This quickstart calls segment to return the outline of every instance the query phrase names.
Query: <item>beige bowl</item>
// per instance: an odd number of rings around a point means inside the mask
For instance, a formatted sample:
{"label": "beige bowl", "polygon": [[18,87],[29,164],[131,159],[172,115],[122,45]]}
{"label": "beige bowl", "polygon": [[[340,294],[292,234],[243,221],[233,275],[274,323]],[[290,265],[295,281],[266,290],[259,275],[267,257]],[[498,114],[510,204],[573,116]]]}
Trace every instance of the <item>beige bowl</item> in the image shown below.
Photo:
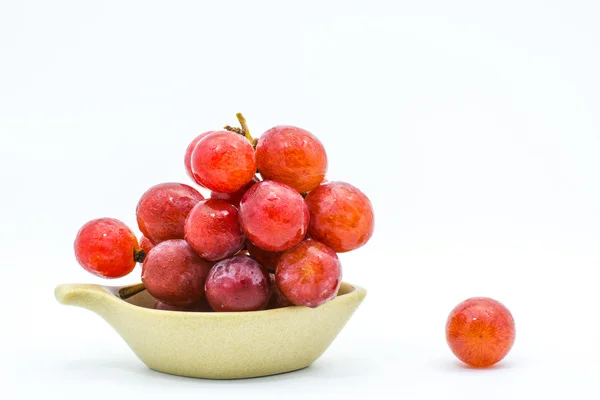
{"label": "beige bowl", "polygon": [[121,336],[135,353],[149,368],[166,373],[199,378],[228,379],[256,377],[282,373],[305,368],[318,359],[333,341],[365,297],[366,290],[343,282],[336,298],[318,308],[292,307],[264,311],[227,313],[166,311],[152,309],[155,300],[140,284],[121,287],[109,287],[87,284],[60,284],[54,292],[59,303],[79,306],[95,312],[108,322]]}

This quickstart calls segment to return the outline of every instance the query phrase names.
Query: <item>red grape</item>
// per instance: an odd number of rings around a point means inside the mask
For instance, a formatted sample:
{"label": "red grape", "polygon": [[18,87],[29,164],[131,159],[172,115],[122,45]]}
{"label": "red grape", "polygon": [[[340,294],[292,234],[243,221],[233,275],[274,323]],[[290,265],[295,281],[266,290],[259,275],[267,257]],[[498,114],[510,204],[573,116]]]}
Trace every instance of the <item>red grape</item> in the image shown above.
{"label": "red grape", "polygon": [[276,267],[278,261],[282,253],[280,252],[270,252],[262,249],[256,246],[247,240],[246,245],[249,255],[260,263],[261,265],[269,270],[274,271]]}
{"label": "red grape", "polygon": [[142,268],[142,280],[148,292],[155,298],[168,305],[186,307],[198,303],[205,295],[204,287],[206,278],[213,264],[201,258],[195,253],[186,241],[179,239],[162,242],[155,246],[147,255]]}
{"label": "red grape", "polygon": [[446,329],[446,339],[453,353],[462,361],[474,367],[488,367],[500,361],[507,355],[515,340],[515,327],[514,320],[509,310],[501,303],[493,299],[480,297],[466,300],[453,309],[448,318]]}
{"label": "red grape", "polygon": [[191,166],[191,156],[194,149],[197,143],[204,137],[210,133],[214,132],[213,131],[209,131],[201,134],[194,139],[188,146],[185,153],[184,162],[187,174],[193,179],[195,179],[194,178]]}
{"label": "red grape", "polygon": [[188,217],[185,226],[185,239],[199,256],[207,260],[216,261],[232,256],[242,249],[245,241],[245,237],[240,227],[238,219],[238,210],[230,203],[224,200],[216,199],[207,199],[201,201],[193,208]]}
{"label": "red grape", "polygon": [[286,250],[301,242],[306,235],[309,221],[309,212],[302,196],[292,188],[279,182],[269,181],[264,181],[256,184],[248,190],[240,202],[239,217],[241,226],[248,239],[255,245],[267,251],[278,252]]}
{"label": "red grape", "polygon": [[341,182],[330,182],[320,186],[308,194],[305,200],[310,212],[309,236],[327,245],[337,252],[345,252],[356,249],[364,245],[372,236],[374,228],[374,217],[372,205],[367,196],[355,187],[347,183]]}
{"label": "red grape", "polygon": [[211,312],[212,310],[205,299],[203,299],[199,302],[189,307],[174,306],[170,305],[157,300],[154,305],[154,309],[161,310],[172,311],[195,312]]}
{"label": "red grape", "polygon": [[211,198],[220,199],[225,200],[233,204],[234,206],[239,208],[239,204],[243,196],[249,188],[259,181],[257,177],[254,177],[251,181],[239,190],[233,193],[229,193],[211,192]]}
{"label": "red grape", "polygon": [[195,181],[200,185],[212,191],[224,193],[232,193],[241,189],[252,180],[256,172],[256,159],[254,149],[247,139],[236,133],[224,131],[215,131],[202,138],[196,145],[191,157],[192,170]]}
{"label": "red grape", "polygon": [[154,246],[154,245],[148,238],[143,235],[142,235],[139,241],[139,244],[141,248],[144,252],[147,255],[149,252]]}
{"label": "red grape", "polygon": [[150,188],[141,198],[137,206],[136,212],[138,225],[143,234],[154,244],[167,240],[184,238],[184,227],[186,218],[192,209],[198,202],[204,198],[199,192],[190,186],[178,183],[163,183]]}
{"label": "red grape", "polygon": [[277,265],[276,272],[276,284],[283,295],[295,305],[311,307],[316,307],[332,299],[336,296],[341,284],[342,273],[341,264],[337,255],[332,249],[323,244],[311,239],[307,239],[297,246],[282,255]]}
{"label": "red grape", "polygon": [[301,193],[308,192],[318,186],[324,178],[327,170],[327,155],[321,142],[309,132],[300,128],[289,126],[276,126],[263,134],[259,139],[256,148],[257,165],[261,175],[266,180],[273,180],[287,184]]}
{"label": "red grape", "polygon": [[212,268],[206,281],[206,297],[213,310],[229,312],[234,311],[254,311],[264,309],[270,297],[269,273],[255,260],[245,255],[238,255],[219,262]]}
{"label": "red grape", "polygon": [[270,276],[271,289],[272,293],[271,297],[267,305],[266,309],[274,309],[286,307],[293,305],[286,297],[282,295],[275,282],[275,275],[271,273]]}
{"label": "red grape", "polygon": [[124,223],[118,220],[109,218],[103,218],[89,221],[79,230],[74,243],[74,247],[76,258],[80,265],[89,272],[97,276],[105,278],[120,278],[130,273],[135,268],[137,254],[140,249],[136,236]]}

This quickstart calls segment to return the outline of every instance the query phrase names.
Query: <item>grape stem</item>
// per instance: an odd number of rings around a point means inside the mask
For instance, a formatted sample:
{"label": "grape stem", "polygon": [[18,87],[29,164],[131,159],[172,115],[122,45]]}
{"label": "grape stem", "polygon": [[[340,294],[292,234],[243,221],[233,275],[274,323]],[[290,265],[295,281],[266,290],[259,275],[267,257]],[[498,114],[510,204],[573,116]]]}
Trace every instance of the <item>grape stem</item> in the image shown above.
{"label": "grape stem", "polygon": [[138,263],[143,263],[146,257],[146,253],[142,250],[134,250],[134,261]]}
{"label": "grape stem", "polygon": [[234,127],[227,125],[223,128],[229,131],[237,133],[243,136],[256,148],[257,141],[251,135],[245,118],[241,113],[237,113],[236,116],[240,124],[241,128]]}
{"label": "grape stem", "polygon": [[131,286],[127,286],[120,289],[119,289],[118,293],[119,297],[120,298],[124,300],[129,298],[145,290],[147,290],[146,289],[143,283],[141,283]]}

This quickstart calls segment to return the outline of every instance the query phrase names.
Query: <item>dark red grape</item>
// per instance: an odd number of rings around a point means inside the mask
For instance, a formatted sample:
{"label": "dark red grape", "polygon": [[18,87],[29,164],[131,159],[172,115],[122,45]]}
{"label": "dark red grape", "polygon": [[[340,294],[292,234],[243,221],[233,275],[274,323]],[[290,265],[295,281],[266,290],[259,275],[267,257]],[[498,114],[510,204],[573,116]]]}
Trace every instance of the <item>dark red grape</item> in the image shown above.
{"label": "dark red grape", "polygon": [[206,278],[213,264],[201,258],[197,255],[185,240],[176,239],[162,242],[155,246],[147,255],[142,268],[142,280],[148,292],[156,299],[173,306],[187,307],[198,303],[205,295],[204,287]]}
{"label": "dark red grape", "polygon": [[225,200],[231,203],[235,206],[239,208],[239,204],[241,199],[248,189],[254,185],[255,183],[259,182],[258,178],[254,177],[251,181],[239,190],[233,193],[227,193],[211,192],[211,198]]}
{"label": "dark red grape", "polygon": [[215,264],[211,270],[206,281],[206,297],[212,309],[218,312],[247,311],[254,311],[264,309],[270,297],[269,273],[258,262],[246,255],[238,255],[221,261]]}
{"label": "dark red grape", "polygon": [[247,240],[246,245],[249,255],[260,263],[261,265],[269,270],[274,271],[276,267],[278,261],[282,253],[280,252],[270,252],[262,249],[256,246]]}
{"label": "dark red grape", "polygon": [[311,307],[316,307],[327,302],[336,296],[341,284],[342,274],[341,264],[336,253],[330,248],[323,244],[311,239],[307,239],[297,246],[282,255],[277,265],[276,272],[276,284],[283,295],[295,305]]}
{"label": "dark red grape", "polygon": [[241,189],[252,180],[256,172],[256,159],[254,149],[248,140],[236,133],[224,131],[216,131],[209,134],[200,140],[192,153],[191,162],[192,170],[195,181],[200,185],[212,191],[223,193],[232,193]]}
{"label": "dark red grape", "polygon": [[194,139],[187,147],[184,159],[184,163],[186,170],[187,174],[193,179],[194,179],[193,173],[191,167],[191,156],[194,149],[197,143],[204,137],[210,133],[214,132],[213,131],[209,131],[201,134]]}
{"label": "dark red grape", "polygon": [[309,236],[327,245],[337,252],[345,252],[356,249],[366,244],[373,234],[374,226],[374,217],[372,205],[368,198],[357,188],[347,183],[341,182],[330,182],[320,186],[308,194],[305,201],[310,211],[310,217]]}
{"label": "dark red grape", "polygon": [[289,126],[276,126],[263,134],[259,139],[256,149],[257,165],[263,179],[281,182],[292,187],[301,193],[308,192],[318,186],[324,179],[327,169],[327,155],[321,142],[309,132],[300,128]]}
{"label": "dark red grape", "polygon": [[188,185],[177,183],[163,183],[150,188],[141,198],[137,206],[136,212],[138,225],[143,234],[154,244],[167,240],[184,238],[184,227],[186,218],[192,209],[198,202],[204,198],[198,191]]}
{"label": "dark red grape", "polygon": [[241,226],[248,239],[255,245],[267,251],[278,252],[286,250],[301,242],[306,235],[309,221],[309,212],[302,196],[294,189],[281,183],[272,181],[264,181],[256,184],[248,190],[240,202],[239,217]]}
{"label": "dark red grape", "polygon": [[272,294],[268,304],[266,308],[269,309],[274,309],[286,307],[294,305],[281,293],[277,287],[275,280],[275,276],[272,272],[270,275],[271,290]]}
{"label": "dark red grape", "polygon": [[207,199],[201,201],[193,208],[188,217],[185,226],[185,239],[198,255],[207,260],[216,261],[232,256],[242,249],[245,241],[245,237],[241,229],[238,219],[238,210],[230,203],[224,200],[216,199]]}
{"label": "dark red grape", "polygon": [[78,232],[74,244],[76,258],[80,265],[89,272],[97,276],[105,278],[118,278],[127,275],[134,269],[138,252],[141,250],[136,237],[129,227],[119,220],[108,218],[101,218],[86,223]]}

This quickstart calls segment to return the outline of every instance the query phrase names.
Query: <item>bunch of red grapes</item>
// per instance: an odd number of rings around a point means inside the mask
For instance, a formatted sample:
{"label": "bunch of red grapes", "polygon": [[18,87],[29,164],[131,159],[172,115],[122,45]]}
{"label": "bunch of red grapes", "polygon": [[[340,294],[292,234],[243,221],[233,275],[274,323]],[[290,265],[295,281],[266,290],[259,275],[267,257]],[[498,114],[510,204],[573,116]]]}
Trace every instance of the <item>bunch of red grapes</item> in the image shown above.
{"label": "bunch of red grapes", "polygon": [[142,281],[147,290],[157,301],[156,308],[189,311],[252,311],[293,305],[315,307],[335,298],[342,280],[342,269],[337,253],[350,251],[365,245],[372,235],[374,227],[373,209],[368,197],[349,183],[325,181],[328,163],[323,144],[307,130],[290,126],[277,126],[267,131],[256,141],[252,138],[242,114],[237,114],[242,128],[227,127],[223,130],[204,132],[191,142],[185,153],[185,166],[189,175],[200,186],[212,192],[207,199],[193,187],[179,183],[165,183],[154,186],[142,195],[136,210],[138,226],[143,235],[139,242],[132,230],[118,220],[106,218],[90,221],[81,228],[75,241],[76,258],[87,271],[105,278],[117,278],[129,274],[138,262],[142,263]]}

